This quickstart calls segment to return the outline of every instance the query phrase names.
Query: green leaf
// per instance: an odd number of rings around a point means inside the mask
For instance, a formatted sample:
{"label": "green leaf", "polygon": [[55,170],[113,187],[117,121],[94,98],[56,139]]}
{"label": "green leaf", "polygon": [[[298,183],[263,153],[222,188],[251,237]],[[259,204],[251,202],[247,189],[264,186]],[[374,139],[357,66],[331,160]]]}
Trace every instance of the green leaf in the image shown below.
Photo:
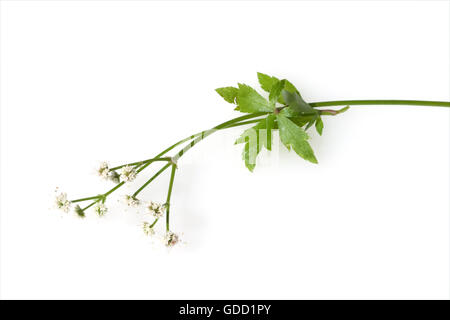
{"label": "green leaf", "polygon": [[256,123],[256,125],[244,131],[241,135],[236,141],[235,144],[245,143],[242,155],[244,161],[247,168],[252,172],[256,165],[256,159],[263,146],[267,149],[271,151],[272,141],[272,131],[275,126],[275,120],[276,116],[272,114]]}
{"label": "green leaf", "polygon": [[289,117],[289,119],[297,125],[297,126],[302,127],[309,123],[314,117],[313,115],[307,115],[309,116],[305,116]]}
{"label": "green leaf", "polygon": [[318,113],[302,115],[300,115],[289,108],[285,108],[280,111],[280,114],[288,118],[298,126],[301,127],[311,123],[314,124],[318,116]]}
{"label": "green leaf", "polygon": [[232,87],[224,87],[220,88],[217,88],[216,91],[219,95],[223,97],[227,102],[231,103],[235,103],[235,100],[238,94],[238,88]]}
{"label": "green leaf", "polygon": [[317,131],[319,135],[322,135],[323,129],[323,122],[320,116],[319,116],[316,121],[315,124],[316,131]]}
{"label": "green leaf", "polygon": [[314,124],[319,116],[319,114],[318,113],[314,114],[311,118],[311,119],[307,124],[304,130],[306,131],[308,129]]}
{"label": "green leaf", "polygon": [[279,81],[272,86],[269,97],[269,100],[271,107],[275,108],[276,102],[279,100],[281,93],[285,86],[286,80],[283,80]]}
{"label": "green leaf", "polygon": [[317,114],[318,112],[317,110],[313,108],[303,100],[301,96],[296,92],[292,93],[286,90],[283,90],[282,93],[283,98],[285,102],[289,107],[290,109],[296,113],[301,115],[310,114]]}
{"label": "green leaf", "polygon": [[259,147],[259,143],[257,139],[255,144],[254,140],[253,143],[249,136],[245,137],[245,143],[243,152],[242,156],[245,163],[245,165],[252,173],[256,165],[256,158],[260,150]]}
{"label": "green leaf", "polygon": [[273,85],[279,81],[280,80],[275,77],[272,77],[268,75],[261,73],[258,72],[257,74],[258,80],[260,84],[262,89],[270,93],[270,92],[272,89]]}
{"label": "green leaf", "polygon": [[[250,128],[245,130],[235,142],[235,144],[246,143],[245,137],[250,137],[253,142],[260,141],[262,146],[266,147],[268,150],[268,129],[273,130],[275,117],[274,115],[270,115],[256,123],[256,125]],[[271,133],[270,136],[271,139]]]}
{"label": "green leaf", "polygon": [[294,93],[298,93],[299,95],[299,92],[295,86],[290,82],[287,80],[286,79],[285,87],[284,89],[289,92]]}
{"label": "green leaf", "polygon": [[[235,144],[244,143],[244,148],[242,153],[242,157],[244,161],[247,168],[251,171],[253,171],[256,165],[256,160],[257,156],[261,149],[259,130],[260,122],[258,122],[257,125],[244,131],[241,135],[236,141]],[[265,122],[265,118],[261,121]]]}
{"label": "green leaf", "polygon": [[239,84],[239,88],[236,100],[237,103],[241,112],[251,113],[258,112],[270,112],[274,110],[274,108],[270,106],[269,102],[251,87],[244,84]]}
{"label": "green leaf", "polygon": [[[257,74],[258,80],[260,84],[262,89],[270,93],[272,89],[273,86],[280,81],[277,77],[271,76],[258,72]],[[298,91],[292,83],[287,80],[285,80],[285,85],[284,89],[290,92],[298,92]]]}
{"label": "green leaf", "polygon": [[308,136],[304,130],[282,114],[278,114],[277,117],[278,127],[279,125],[280,138],[282,142],[290,151],[291,146],[297,154],[304,159],[313,163],[318,163],[318,162],[311,147],[307,141]]}
{"label": "green leaf", "polygon": [[280,114],[281,114],[289,118],[302,118],[309,117],[309,115],[304,115],[306,116],[300,115],[299,114],[299,113],[293,111],[291,108],[288,107],[281,109]]}
{"label": "green leaf", "polygon": [[[279,79],[273,76],[270,76],[266,74],[261,73],[257,72],[258,79],[262,89],[270,93],[275,85],[277,85],[280,81]],[[284,87],[282,89],[292,93],[299,93],[298,91],[292,83],[287,80],[280,80],[285,82],[284,83]],[[279,103],[284,104],[285,104],[285,102],[283,96],[279,96],[278,101]]]}

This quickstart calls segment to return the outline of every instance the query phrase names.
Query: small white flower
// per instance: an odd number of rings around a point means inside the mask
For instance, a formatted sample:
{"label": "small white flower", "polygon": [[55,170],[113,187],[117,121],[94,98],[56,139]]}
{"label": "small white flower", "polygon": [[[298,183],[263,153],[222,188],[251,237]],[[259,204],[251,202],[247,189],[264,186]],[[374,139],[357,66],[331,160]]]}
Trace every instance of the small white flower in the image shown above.
{"label": "small white flower", "polygon": [[122,181],[127,182],[133,181],[135,179],[137,174],[135,169],[133,167],[126,165],[121,170],[121,172],[120,177]]}
{"label": "small white flower", "polygon": [[67,198],[67,194],[65,193],[61,193],[57,195],[55,201],[56,207],[67,213],[69,211],[71,204],[71,203]]}
{"label": "small white flower", "polygon": [[164,242],[165,246],[170,247],[171,247],[180,242],[179,236],[175,233],[171,231],[168,231],[165,235],[163,241],[164,239]]}
{"label": "small white flower", "polygon": [[140,202],[140,200],[133,196],[127,195],[125,195],[124,198],[125,203],[130,207],[135,207],[139,206]]}
{"label": "small white flower", "polygon": [[155,218],[159,218],[163,216],[165,210],[165,206],[156,202],[150,201],[149,206],[148,204],[147,208],[150,212]]}
{"label": "small white flower", "polygon": [[97,174],[102,178],[104,179],[108,179],[109,177],[110,172],[108,163],[106,162],[102,162],[97,170]]}
{"label": "small white flower", "polygon": [[151,226],[151,224],[147,222],[144,222],[143,225],[143,230],[144,234],[146,234],[148,236],[152,236],[156,233],[155,232]]}
{"label": "small white flower", "polygon": [[97,204],[94,208],[94,212],[100,217],[104,216],[108,210],[108,208],[102,203]]}

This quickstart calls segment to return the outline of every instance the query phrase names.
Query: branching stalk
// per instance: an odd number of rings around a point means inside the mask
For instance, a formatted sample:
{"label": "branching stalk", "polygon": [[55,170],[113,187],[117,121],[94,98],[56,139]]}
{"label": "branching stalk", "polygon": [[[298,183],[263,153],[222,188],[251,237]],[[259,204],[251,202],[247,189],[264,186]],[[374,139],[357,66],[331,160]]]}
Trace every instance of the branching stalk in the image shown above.
{"label": "branching stalk", "polygon": [[169,232],[170,230],[169,222],[170,216],[170,202],[173,186],[176,169],[176,164],[172,164],[172,168],[171,173],[169,185],[167,197],[165,205],[166,207],[166,231]]}
{"label": "branching stalk", "polygon": [[[138,189],[135,192],[131,197],[135,197],[162,173],[171,166],[171,173],[166,203],[166,231],[170,231],[170,202],[176,169],[176,164],[181,157],[194,146],[207,137],[217,131],[230,128],[257,123],[272,112],[256,112],[229,120],[214,127],[208,130],[202,131],[185,138],[168,147],[153,158],[135,162],[120,165],[109,169],[112,171],[118,170],[126,166],[133,166],[136,170],[136,175],[142,171],[152,163],[163,161],[167,163]],[[316,108],[334,106],[344,106],[383,105],[401,105],[420,106],[443,107],[450,107],[450,102],[438,101],[402,100],[340,100],[338,101],[325,101],[308,103],[311,107]],[[122,181],[104,194],[72,200],[70,201],[74,203],[91,200],[95,200],[83,209],[84,211],[100,201],[104,202],[108,196],[126,183]],[[324,109],[318,109],[320,115],[325,115],[334,116],[347,110],[349,107],[338,110]],[[176,153],[174,157],[161,157],[183,143],[187,143],[181,150]],[[159,218],[156,218],[149,228],[151,228],[158,222]],[[288,106],[284,106],[276,109],[278,112]]]}
{"label": "branching stalk", "polygon": [[[79,205],[75,205],[75,212],[81,217],[85,216],[84,211],[96,204],[94,210],[99,216],[103,216],[108,209],[104,204],[108,196],[123,186],[127,182],[131,181],[154,162],[165,162],[164,166],[160,169],[135,191],[131,196],[127,195],[125,200],[129,206],[137,206],[142,201],[136,197],[169,167],[171,171],[166,200],[164,204],[152,201],[146,207],[155,218],[152,224],[144,222],[143,226],[145,235],[155,234],[153,228],[163,215],[166,214],[166,232],[164,239],[166,246],[172,246],[180,241],[177,234],[170,230],[170,219],[171,199],[177,167],[180,158],[200,142],[215,132],[224,129],[253,124],[257,124],[243,133],[235,143],[244,143],[243,159],[247,168],[252,172],[255,167],[258,154],[263,146],[268,150],[272,150],[272,130],[278,130],[281,143],[307,161],[317,164],[318,161],[308,140],[309,136],[306,131],[312,127],[322,136],[324,125],[323,116],[335,116],[348,110],[350,106],[379,105],[406,105],[413,106],[450,107],[450,102],[444,101],[398,100],[348,100],[322,101],[306,103],[295,86],[286,79],[281,80],[258,72],[258,79],[262,89],[268,93],[268,100],[262,96],[250,86],[241,83],[236,87],[227,86],[215,90],[228,103],[236,105],[235,110],[242,111],[244,115],[224,122],[210,129],[199,132],[180,140],[149,159],[123,164],[110,168],[106,162],[101,164],[98,173],[103,178],[118,182],[114,187],[104,193],[69,201],[65,192],[56,196],[56,206],[68,213],[71,203],[90,201],[91,203],[82,209]],[[266,133],[267,140],[261,140],[259,132]],[[345,106],[338,110],[326,108],[333,106]],[[179,147],[172,157],[166,155],[171,151]],[[118,169],[122,169],[119,176]]]}

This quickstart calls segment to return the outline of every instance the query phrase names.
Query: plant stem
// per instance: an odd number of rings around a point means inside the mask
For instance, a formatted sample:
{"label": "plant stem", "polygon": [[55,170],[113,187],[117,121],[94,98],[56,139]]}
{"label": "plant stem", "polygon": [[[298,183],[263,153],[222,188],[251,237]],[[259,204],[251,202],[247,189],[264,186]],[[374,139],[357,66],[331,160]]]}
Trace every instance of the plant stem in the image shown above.
{"label": "plant stem", "polygon": [[[153,160],[164,161],[168,161],[173,159],[169,158],[160,158],[165,154],[181,144],[197,137],[205,134],[206,131],[202,131],[181,140],[172,145],[161,152],[153,158],[137,162],[122,165],[109,169],[112,170],[116,170],[123,167],[127,165],[136,165],[138,168],[141,164],[146,163],[137,170],[138,174],[140,172],[153,162]],[[253,118],[261,116],[267,113],[263,112],[251,114],[235,118],[225,122],[213,128],[214,131],[228,128],[229,127],[237,127],[235,126],[249,124],[244,122],[241,124],[238,123],[239,121]],[[124,184],[122,181],[113,188],[106,192],[103,196],[105,198]],[[95,199],[97,199],[101,196],[93,196],[74,200],[70,202],[78,202]],[[98,201],[95,201],[83,210],[84,210],[90,207]],[[165,166],[163,170],[167,169]]]}
{"label": "plant stem", "polygon": [[153,158],[137,162],[130,163],[114,167],[109,169],[110,171],[121,169],[122,167],[129,166],[139,166],[145,164],[149,164],[153,162],[160,161],[167,161],[171,159],[166,157],[164,158],[154,157],[156,158]]}
{"label": "plant stem", "polygon": [[[171,163],[167,164],[134,193],[135,196],[151,183],[151,182],[172,164],[172,171],[167,202],[166,228],[169,230],[169,205],[173,184],[174,174],[176,167],[174,163],[196,144],[213,133],[219,130],[240,126],[255,123],[262,119],[253,119],[272,113],[270,112],[258,112],[249,114],[229,120],[216,126],[211,129],[200,132],[185,138],[177,142],[166,149],[153,158],[137,162],[126,164],[111,168],[110,170],[117,170],[127,165],[131,166],[133,165],[140,169],[136,172],[139,173],[152,163],[156,161],[170,161]],[[403,100],[402,100],[340,100],[336,101],[324,101],[308,103],[313,107],[361,105],[404,105],[421,106],[444,107],[450,107],[450,102],[440,101]],[[94,196],[74,200],[71,202],[79,202],[89,200],[96,200],[86,207],[84,210],[90,207],[101,199],[106,199],[107,196],[122,186],[125,182],[121,182],[104,194],[99,196]],[[181,144],[190,141],[190,142],[172,158],[160,158],[165,154]],[[322,115],[334,115],[346,110],[322,110]],[[158,220],[157,218],[152,225],[153,226]]]}
{"label": "plant stem", "polygon": [[111,189],[102,196],[105,198],[113,192],[119,188],[126,183],[123,181],[122,181],[113,188]]}
{"label": "plant stem", "polygon": [[[237,126],[237,122],[254,118],[271,113],[269,112],[258,112],[235,118],[216,126],[209,130],[204,131],[197,135],[197,138],[193,139],[190,143],[176,154],[172,159],[176,162],[180,158],[190,149],[199,142],[207,137],[216,131],[231,127]],[[244,122],[243,124],[248,124],[248,122]]]}
{"label": "plant stem", "polygon": [[229,125],[225,128],[224,129],[232,128],[234,127],[250,124],[256,123],[266,118],[260,118],[258,119],[257,119],[246,121],[241,122],[234,124]]}
{"label": "plant stem", "polygon": [[308,103],[313,107],[337,106],[346,105],[404,105],[423,106],[446,107],[450,107],[450,102],[438,101],[432,101],[410,100],[341,100],[339,101],[330,101],[316,102]]}
{"label": "plant stem", "polygon": [[73,203],[80,202],[90,200],[96,199],[102,196],[93,196],[91,197],[82,198],[78,199],[69,201]]}
{"label": "plant stem", "polygon": [[168,163],[163,167],[154,175],[138,189],[132,196],[132,197],[136,197],[143,189],[155,179],[171,165],[171,163]]}
{"label": "plant stem", "polygon": [[166,230],[167,232],[170,230],[169,225],[169,221],[170,205],[170,201],[173,185],[176,169],[176,164],[172,164],[171,176],[170,179],[168,192],[166,202]]}
{"label": "plant stem", "polygon": [[150,228],[153,228],[156,223],[158,222],[159,218],[155,218],[154,222],[150,225]]}
{"label": "plant stem", "polygon": [[91,207],[92,206],[99,201],[101,200],[99,199],[97,199],[97,200],[93,202],[81,210],[83,210],[84,211]]}

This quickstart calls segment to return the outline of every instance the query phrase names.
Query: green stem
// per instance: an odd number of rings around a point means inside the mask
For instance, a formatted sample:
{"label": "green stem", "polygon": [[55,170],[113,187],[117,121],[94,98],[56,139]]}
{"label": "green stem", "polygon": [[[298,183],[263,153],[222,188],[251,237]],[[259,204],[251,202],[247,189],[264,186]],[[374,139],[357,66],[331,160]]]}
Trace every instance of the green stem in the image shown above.
{"label": "green stem", "polygon": [[[146,164],[142,166],[136,171],[138,175],[138,173],[139,173],[151,164],[153,162],[147,162]],[[162,158],[165,160],[163,161],[170,162],[171,162],[172,158],[168,157],[166,158]]]}
{"label": "green stem", "polygon": [[80,202],[90,200],[97,199],[101,197],[101,195],[97,195],[99,196],[95,196],[83,198],[73,200],[69,201],[73,203]]}
{"label": "green stem", "polygon": [[171,165],[171,163],[168,163],[163,167],[154,175],[138,189],[132,196],[132,197],[136,197],[143,189],[155,179]]}
{"label": "green stem", "polygon": [[159,218],[155,218],[154,222],[150,225],[150,228],[153,228],[156,223],[158,222]]}
{"label": "green stem", "polygon": [[252,120],[240,122],[235,124],[228,125],[225,129],[231,128],[244,125],[256,123],[266,118],[260,118],[258,119]]}
{"label": "green stem", "polygon": [[[194,134],[179,141],[169,147],[153,158],[142,161],[121,165],[110,169],[110,170],[116,170],[128,165],[134,165],[136,168],[140,167],[137,171],[138,174],[153,162],[158,161],[168,161],[175,162],[180,158],[195,145],[208,136],[219,130],[255,123],[261,120],[256,118],[271,113],[269,112],[257,112],[232,119],[218,125],[211,129]],[[445,107],[450,107],[450,102],[440,101],[403,100],[402,100],[340,100],[336,101],[325,101],[308,103],[313,107],[361,105],[405,105],[422,106]],[[98,199],[84,209],[88,208],[99,201],[100,197],[105,198],[110,194],[122,186],[125,182],[121,182],[102,196],[95,196],[73,200],[72,202],[77,202]],[[190,143],[181,150],[172,158],[160,158],[165,154],[181,144],[190,140]],[[167,164],[135,192],[135,196],[149,184],[171,164]],[[322,115],[335,115],[339,113],[339,110],[322,110]],[[168,206],[173,182],[174,169],[175,165],[172,164],[172,170],[171,183],[169,187],[168,201]],[[169,220],[169,207],[167,208],[167,229]],[[154,225],[157,221],[155,219]]]}
{"label": "green stem", "polygon": [[167,232],[170,231],[169,222],[170,206],[171,192],[172,194],[173,185],[175,174],[176,168],[176,164],[172,164],[171,176],[170,179],[168,192],[166,202],[166,230]]}
{"label": "green stem", "polygon": [[101,200],[99,199],[97,199],[97,200],[93,202],[81,210],[83,210],[84,211],[91,207],[92,206],[99,201]]}
{"label": "green stem", "polygon": [[[271,113],[269,112],[258,112],[235,118],[218,125],[211,129],[194,134],[179,141],[169,147],[153,158],[137,162],[122,165],[109,169],[116,170],[128,165],[134,165],[138,173],[143,170],[152,163],[156,161],[170,161],[153,176],[133,194],[133,198],[138,194],[172,164],[172,169],[166,203],[166,231],[170,230],[169,224],[170,210],[170,200],[172,192],[177,160],[182,157],[185,153],[202,140],[213,133],[219,130],[255,123],[261,120],[255,118]],[[313,107],[339,106],[360,105],[407,105],[422,106],[445,107],[450,107],[450,102],[436,101],[402,100],[341,100],[339,101],[326,101],[309,103]],[[73,200],[72,202],[79,202],[89,200],[95,200],[83,209],[83,211],[89,208],[102,199],[104,203],[106,197],[122,186],[125,182],[121,182],[104,194],[100,195]],[[190,140],[190,143],[181,150],[172,158],[160,158],[165,154],[181,144]],[[321,114],[326,115],[335,115],[345,111],[347,107],[340,110],[321,110]],[[157,223],[159,219],[155,219],[151,226],[152,227]]]}
{"label": "green stem", "polygon": [[[212,128],[213,129],[207,130],[202,132],[186,146],[176,154],[173,158],[175,162],[185,154],[189,150],[198,143],[216,131],[231,127],[236,127],[238,122],[258,117],[267,114],[271,112],[258,112],[235,118],[230,120]],[[243,124],[248,124],[248,122],[244,122]]]}
{"label": "green stem", "polygon": [[[344,100],[340,101],[331,101],[310,103],[311,106],[316,107],[348,105],[407,105],[430,106],[450,107],[450,102],[430,101],[404,100]],[[236,118],[215,127],[209,130],[201,132],[201,134],[197,134],[197,137],[182,149],[173,157],[173,161],[177,162],[185,153],[198,143],[213,133],[224,128],[228,128],[251,123],[259,121],[259,120],[244,121],[243,120],[251,119],[257,117],[267,114],[269,112],[259,112]],[[324,110],[323,115],[335,115],[346,110],[346,108],[339,110]],[[167,217],[167,223],[166,227],[168,228],[168,214]],[[235,121],[243,121],[238,123],[234,123]]]}
{"label": "green stem", "polygon": [[337,106],[344,105],[404,105],[423,106],[446,107],[450,107],[450,102],[440,101],[432,101],[410,100],[340,100],[338,101],[330,101],[316,102],[308,103],[313,107]]}
{"label": "green stem", "polygon": [[[161,152],[156,156],[154,158],[129,164],[128,165],[136,165],[139,167],[142,163],[146,163],[136,171],[138,173],[140,172],[153,162],[148,160],[163,159],[166,161],[171,161],[171,158],[160,158],[165,154],[178,146],[183,143],[205,134],[206,131],[202,131],[181,140],[172,145]],[[224,129],[231,127],[248,124],[248,122],[240,124],[238,122],[240,121],[258,117],[268,113],[262,112],[258,113],[250,114],[232,119],[221,124],[208,131],[214,131]],[[121,182],[102,196],[105,198],[124,184],[124,182]],[[124,164],[117,167],[112,168],[109,170],[115,170],[122,167],[128,164]],[[99,196],[84,198],[83,199],[89,200],[90,198],[97,199]],[[94,204],[99,201],[96,201],[92,203],[86,208],[90,207]],[[212,132],[208,134],[209,136]]]}
{"label": "green stem", "polygon": [[109,169],[112,171],[120,169],[123,167],[128,166],[138,166],[138,167],[144,164],[150,164],[157,161],[167,161],[171,159],[169,158],[162,158],[157,157],[153,158],[137,162],[130,163],[118,166]]}
{"label": "green stem", "polygon": [[[354,105],[406,105],[429,106],[450,107],[450,102],[434,101],[406,100],[343,100],[339,101],[314,102],[309,104],[313,107],[323,107],[327,106]],[[200,136],[198,136],[194,139],[186,146],[175,155],[174,160],[176,161],[180,158],[189,150],[199,142],[214,132],[223,128],[222,126],[229,127],[235,126],[233,122],[237,120],[241,121],[257,117],[267,114],[269,112],[260,112],[258,113],[254,113],[241,117],[233,119],[209,130],[202,132]],[[339,111],[327,110],[322,114],[327,115],[334,115],[339,113]],[[247,122],[243,122],[243,124],[248,124],[253,122],[248,120]]]}
{"label": "green stem", "polygon": [[119,188],[126,183],[122,181],[113,188],[111,189],[102,196],[105,198]]}

